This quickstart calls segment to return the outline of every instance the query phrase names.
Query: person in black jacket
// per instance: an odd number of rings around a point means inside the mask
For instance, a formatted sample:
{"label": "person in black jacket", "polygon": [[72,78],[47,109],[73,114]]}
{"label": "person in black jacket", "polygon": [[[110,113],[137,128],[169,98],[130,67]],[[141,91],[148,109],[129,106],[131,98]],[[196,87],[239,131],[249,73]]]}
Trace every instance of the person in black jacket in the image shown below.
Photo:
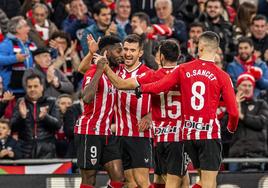
{"label": "person in black jacket", "polygon": [[[267,130],[268,118],[268,104],[263,100],[256,99],[253,94],[255,83],[254,77],[251,74],[245,73],[239,76],[237,80],[237,94],[236,96],[238,104],[239,116],[239,121],[237,131],[234,133],[232,142],[230,145],[229,153],[229,157],[236,158],[259,158],[267,156],[267,149],[266,140],[264,132]],[[259,170],[263,170],[264,164],[256,163],[257,164],[249,163],[242,163],[240,164],[234,163],[229,165],[229,170],[233,171],[242,170],[254,169]]]}
{"label": "person in black jacket", "polygon": [[66,156],[66,158],[76,158],[77,154],[74,139],[74,127],[78,119],[82,114],[83,104],[82,100],[78,100],[80,101],[76,101],[71,105],[73,106],[68,107],[64,115],[63,120],[64,127],[64,132],[69,141],[69,145],[68,150]]}
{"label": "person in black jacket", "polygon": [[22,156],[20,144],[14,139],[10,135],[11,131],[10,127],[9,120],[1,118],[0,121],[0,159],[20,159]]}
{"label": "person in black jacket", "polygon": [[25,78],[26,88],[26,95],[18,100],[11,119],[12,130],[18,133],[19,142],[23,143],[22,144],[22,149],[24,158],[52,158],[56,157],[55,146],[55,131],[60,128],[59,111],[56,105],[54,98],[44,96],[43,93],[44,92],[43,81],[39,75],[33,73]]}

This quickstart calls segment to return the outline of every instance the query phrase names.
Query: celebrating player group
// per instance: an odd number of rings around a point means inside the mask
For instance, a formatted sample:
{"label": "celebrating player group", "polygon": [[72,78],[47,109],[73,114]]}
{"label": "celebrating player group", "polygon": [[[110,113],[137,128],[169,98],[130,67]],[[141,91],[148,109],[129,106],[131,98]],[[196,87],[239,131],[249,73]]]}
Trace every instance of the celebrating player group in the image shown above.
{"label": "celebrating player group", "polygon": [[[214,64],[214,59],[220,42],[217,33],[206,31],[199,37],[198,50],[198,59],[177,65],[177,61],[180,54],[180,48],[176,41],[171,39],[161,41],[156,54],[156,58],[160,68],[155,71],[145,66],[140,60],[143,55],[143,41],[138,35],[132,34],[127,36],[123,41],[113,35],[101,37],[97,42],[90,36],[88,36],[89,53],[85,57],[78,68],[84,72],[82,95],[84,106],[84,112],[75,125],[75,137],[77,145],[78,166],[81,172],[82,182],[79,188],[90,188],[95,186],[97,171],[101,168],[107,171],[110,179],[108,187],[113,188],[129,187],[127,188],[154,188],[190,188],[190,183],[187,169],[188,155],[200,176],[200,181],[193,185],[194,188],[216,188],[216,179],[221,162],[221,154],[222,150],[220,126],[216,113],[220,99],[224,101],[228,115],[228,131],[232,133],[236,130],[239,117],[233,88],[228,74]],[[154,180],[150,183],[149,172],[150,168],[154,168]]]}

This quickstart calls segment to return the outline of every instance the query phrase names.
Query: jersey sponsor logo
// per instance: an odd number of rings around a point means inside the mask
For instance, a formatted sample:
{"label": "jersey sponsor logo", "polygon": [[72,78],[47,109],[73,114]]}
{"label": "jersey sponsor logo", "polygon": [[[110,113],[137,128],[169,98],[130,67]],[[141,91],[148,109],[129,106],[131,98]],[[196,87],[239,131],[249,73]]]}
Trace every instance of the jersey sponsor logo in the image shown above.
{"label": "jersey sponsor logo", "polygon": [[155,127],[154,130],[154,134],[157,135],[168,134],[172,133],[176,133],[178,131],[178,127],[174,127],[168,126],[166,127]]}
{"label": "jersey sponsor logo", "polygon": [[184,125],[185,128],[189,128],[196,129],[202,131],[207,131],[211,128],[209,124],[208,123],[206,124],[199,122],[192,121],[188,120],[185,120]]}

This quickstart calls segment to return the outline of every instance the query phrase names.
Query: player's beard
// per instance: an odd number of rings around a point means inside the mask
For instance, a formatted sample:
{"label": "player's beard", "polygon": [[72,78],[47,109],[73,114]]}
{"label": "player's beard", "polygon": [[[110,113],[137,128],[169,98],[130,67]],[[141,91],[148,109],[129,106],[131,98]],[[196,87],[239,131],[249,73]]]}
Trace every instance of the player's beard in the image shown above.
{"label": "player's beard", "polygon": [[243,53],[239,55],[240,59],[243,61],[248,61],[250,59],[251,55],[247,53]]}
{"label": "player's beard", "polygon": [[107,58],[109,62],[109,66],[112,67],[118,67],[120,63],[116,60],[117,59],[111,56],[107,57]]}

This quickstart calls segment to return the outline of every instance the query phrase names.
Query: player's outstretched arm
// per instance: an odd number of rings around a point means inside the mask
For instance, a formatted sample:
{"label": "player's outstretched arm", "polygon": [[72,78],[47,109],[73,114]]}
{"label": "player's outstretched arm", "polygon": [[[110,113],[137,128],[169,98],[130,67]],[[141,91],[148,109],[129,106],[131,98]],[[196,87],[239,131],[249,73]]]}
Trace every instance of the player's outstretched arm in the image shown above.
{"label": "player's outstretched arm", "polygon": [[177,67],[169,74],[165,76],[165,77],[158,81],[147,84],[141,84],[141,88],[140,89],[142,93],[146,93],[157,94],[161,92],[169,91],[174,85],[179,84],[180,84],[179,69],[180,71],[179,67]]}
{"label": "player's outstretched arm", "polygon": [[112,69],[107,65],[105,65],[105,69],[104,67],[105,73],[109,79],[116,88],[120,90],[126,90],[135,89],[138,85],[138,83],[137,83],[135,78],[133,78],[123,79],[116,75]]}
{"label": "player's outstretched arm", "polygon": [[238,105],[237,105],[235,93],[233,88],[232,85],[230,77],[226,74],[223,84],[222,95],[224,102],[225,102],[227,111],[229,116],[228,117],[228,121],[227,128],[229,132],[233,133],[236,131],[239,119]]}

